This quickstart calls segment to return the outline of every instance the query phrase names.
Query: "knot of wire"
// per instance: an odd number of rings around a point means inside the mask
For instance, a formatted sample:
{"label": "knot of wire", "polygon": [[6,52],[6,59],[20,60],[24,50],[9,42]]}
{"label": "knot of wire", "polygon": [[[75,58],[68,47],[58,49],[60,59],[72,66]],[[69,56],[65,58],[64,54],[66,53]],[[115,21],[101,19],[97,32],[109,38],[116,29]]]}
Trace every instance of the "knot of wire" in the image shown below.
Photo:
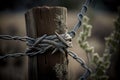
{"label": "knot of wire", "polygon": [[58,51],[62,52],[60,53],[65,53],[65,49],[69,47],[72,47],[72,43],[71,40],[72,42],[71,38],[72,39],[70,35],[66,33],[64,34],[59,35],[56,31],[55,34],[56,35],[49,35],[49,36],[46,34],[44,34],[44,35],[40,37],[35,39],[36,38],[26,37],[13,36],[7,35],[0,35],[0,39],[7,40],[17,40],[21,41],[26,42],[26,43],[28,47],[25,52],[27,54],[21,53],[13,54],[9,54],[2,56],[0,56],[0,59],[4,59],[10,57],[18,57],[27,55],[30,56],[34,56],[38,54],[42,54],[46,52],[46,51],[50,49],[51,50],[53,50],[51,54],[53,54]]}
{"label": "knot of wire", "polygon": [[59,34],[56,32],[55,31],[55,35],[49,35],[49,36],[46,34],[40,37],[35,39],[30,37],[22,37],[16,36],[4,35],[0,35],[0,39],[7,40],[17,40],[25,42],[27,42],[28,49],[26,49],[25,53],[19,53],[11,54],[7,54],[3,56],[0,56],[0,59],[5,59],[11,57],[16,57],[27,56],[25,55],[30,56],[35,56],[39,54],[44,54],[47,50],[51,49],[49,50],[53,50],[52,51],[51,55],[58,51],[59,51],[64,54],[66,53],[68,54],[78,62],[80,63],[82,67],[86,70],[84,74],[80,77],[80,80],[85,80],[89,77],[91,73],[91,69],[86,65],[85,61],[81,58],[75,53],[67,49],[70,47],[72,47],[72,38],[74,38],[77,31],[81,25],[82,23],[82,19],[87,10],[88,5],[90,4],[92,0],[86,0],[86,1],[83,6],[79,14],[78,15],[78,20],[79,20],[78,22],[71,31],[72,32],[70,32],[63,34]]}
{"label": "knot of wire", "polygon": [[[46,34],[40,37],[35,40],[28,40],[27,46],[28,44],[29,48],[26,50],[26,54],[30,55],[28,56],[33,56],[38,54],[42,54],[46,52],[46,51],[50,49],[51,51],[52,49],[52,53],[50,54],[53,54],[58,51],[59,51],[64,54],[65,54],[65,50],[69,47],[73,47],[72,46],[71,38],[72,40],[71,36],[66,33],[67,34],[63,34],[59,35],[56,31],[55,34],[55,35],[46,36],[48,35]],[[33,53],[30,53],[31,52]]]}
{"label": "knot of wire", "polygon": [[56,52],[59,51],[64,54],[66,53],[68,54],[78,62],[82,65],[81,66],[87,71],[80,77],[80,80],[86,80],[90,74],[91,72],[91,71],[87,66],[85,63],[85,61],[81,58],[77,56],[78,55],[73,52],[68,50],[68,48],[72,47],[72,38],[68,33],[62,34],[61,35],[56,32],[55,31],[55,35],[51,35],[47,36],[47,34],[44,34],[44,35],[40,37],[35,39],[30,37],[22,37],[16,36],[4,35],[0,35],[0,39],[7,40],[17,40],[25,42],[27,42],[28,49],[24,52],[26,53],[19,53],[11,54],[7,54],[3,56],[0,56],[0,59],[5,59],[10,57],[14,57],[14,58],[16,57],[27,56],[25,55],[30,56],[35,56],[39,54],[43,54],[48,50],[52,50],[51,56],[52,55]]}

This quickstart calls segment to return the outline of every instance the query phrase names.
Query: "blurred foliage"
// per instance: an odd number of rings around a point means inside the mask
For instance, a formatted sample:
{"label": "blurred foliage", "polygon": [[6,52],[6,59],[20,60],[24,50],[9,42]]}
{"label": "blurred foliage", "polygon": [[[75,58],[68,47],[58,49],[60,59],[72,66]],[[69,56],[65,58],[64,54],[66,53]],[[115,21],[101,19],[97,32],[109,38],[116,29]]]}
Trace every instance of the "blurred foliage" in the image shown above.
{"label": "blurred foliage", "polygon": [[[108,38],[106,38],[107,44],[106,42],[107,46],[108,51],[109,49],[109,54],[113,55],[111,57],[111,64],[109,69],[108,74],[110,77],[111,78],[113,78],[109,80],[114,80],[112,79],[116,80],[120,80],[119,73],[120,75],[120,63],[119,65],[120,59],[120,7],[119,9],[119,14],[118,18],[115,22],[115,29],[114,30]],[[113,76],[114,74],[114,78]],[[112,72],[114,73],[111,73]]]}
{"label": "blurred foliage", "polygon": [[120,52],[120,50],[118,49],[120,46],[119,42],[120,44],[120,9],[119,11],[119,16],[117,20],[115,22],[115,28],[113,32],[111,33],[110,37],[106,38],[107,42],[108,41],[107,45],[108,45],[109,48],[110,46],[110,52],[111,54]]}
{"label": "blurred foliage", "polygon": [[94,47],[91,47],[87,41],[86,41],[88,37],[92,36],[91,35],[91,32],[92,26],[88,24],[89,20],[89,17],[88,19],[85,15],[83,19],[83,24],[82,25],[83,29],[81,33],[80,31],[80,35],[78,40],[80,45],[80,47],[84,49],[87,55],[87,57],[89,61],[89,63],[92,63],[89,65],[93,66],[91,65],[95,66],[95,69],[93,70],[91,75],[89,79],[92,80],[108,80],[108,75],[107,77],[106,71],[109,67],[110,63],[110,57],[111,55],[109,53],[109,49],[107,48],[105,49],[105,53],[104,51],[102,58],[100,55],[99,57],[99,54],[94,52]]}

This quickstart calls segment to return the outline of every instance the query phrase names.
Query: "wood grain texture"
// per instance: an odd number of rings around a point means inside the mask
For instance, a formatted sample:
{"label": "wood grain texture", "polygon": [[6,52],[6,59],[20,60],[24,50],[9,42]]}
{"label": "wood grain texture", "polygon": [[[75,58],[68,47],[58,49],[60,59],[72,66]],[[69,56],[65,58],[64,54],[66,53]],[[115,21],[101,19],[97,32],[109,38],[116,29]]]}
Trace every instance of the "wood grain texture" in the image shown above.
{"label": "wood grain texture", "polygon": [[[56,30],[59,34],[64,33],[65,33],[67,29],[66,25],[66,21],[67,9],[63,7],[50,7],[45,6],[41,7],[37,7],[33,8],[26,12],[25,16],[26,20],[27,35],[31,37],[36,38],[41,36],[45,34],[51,35],[52,33],[53,35]],[[68,72],[67,69],[67,54],[63,54],[60,52],[59,51],[52,55],[51,54],[52,51],[50,50],[45,53],[46,54],[36,56],[34,57],[29,57],[29,80],[67,80],[68,77],[67,72]],[[55,71],[55,67],[57,64],[61,64],[60,65],[58,68],[61,66],[63,67],[61,70],[62,74],[58,72]]]}

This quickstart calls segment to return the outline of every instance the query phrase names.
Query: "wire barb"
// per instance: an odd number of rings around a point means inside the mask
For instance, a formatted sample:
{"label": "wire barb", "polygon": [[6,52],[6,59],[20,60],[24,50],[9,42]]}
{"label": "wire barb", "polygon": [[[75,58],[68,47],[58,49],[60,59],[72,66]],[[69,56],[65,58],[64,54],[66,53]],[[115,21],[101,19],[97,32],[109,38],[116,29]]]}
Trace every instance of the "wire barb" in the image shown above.
{"label": "wire barb", "polygon": [[87,78],[90,74],[91,71],[90,70],[85,63],[85,61],[77,56],[76,54],[71,51],[70,51],[67,49],[71,46],[67,45],[69,44],[67,43],[72,41],[70,39],[72,38],[69,36],[65,36],[70,34],[61,34],[61,35],[57,33],[54,34],[56,35],[52,35],[48,36],[46,34],[36,39],[30,38],[26,37],[28,38],[22,37],[18,37],[17,35],[17,37],[6,35],[8,36],[4,35],[6,36],[2,35],[0,35],[0,39],[11,40],[17,40],[24,41],[22,40],[20,39],[25,39],[24,42],[25,42],[25,41],[29,43],[27,43],[28,49],[24,52],[26,53],[19,53],[11,54],[7,54],[3,56],[0,56],[0,59],[5,59],[11,57],[15,57],[13,58],[24,56],[35,56],[39,54],[43,54],[48,50],[50,49],[53,50],[51,54],[52,56],[55,52],[59,51],[64,54],[66,53],[70,55],[72,57],[78,62],[80,63],[82,67],[86,69],[86,71],[83,75],[81,79],[82,80],[88,79]]}
{"label": "wire barb", "polygon": [[90,4],[91,0],[86,0],[86,1],[83,6],[80,13],[78,15],[78,20],[79,20],[77,24],[76,24],[71,32],[63,34],[59,34],[56,32],[55,31],[55,35],[53,35],[47,36],[46,34],[36,39],[29,37],[22,37],[16,36],[4,35],[0,35],[0,39],[7,40],[17,40],[25,42],[27,42],[28,49],[26,49],[25,53],[19,53],[11,54],[7,54],[3,56],[0,56],[0,59],[5,59],[10,57],[14,57],[15,59],[15,57],[28,56],[35,56],[39,54],[43,54],[48,50],[50,49],[53,50],[51,54],[53,55],[55,52],[59,51],[64,54],[66,53],[68,54],[78,62],[82,65],[81,66],[87,71],[80,77],[80,80],[86,80],[91,73],[91,69],[89,68],[88,67],[85,63],[85,61],[79,57],[73,52],[68,50],[69,46],[70,47],[72,46],[68,43],[71,43],[73,37],[74,39],[75,35],[75,34],[77,30],[78,30],[82,23],[82,19],[87,10],[88,5]]}

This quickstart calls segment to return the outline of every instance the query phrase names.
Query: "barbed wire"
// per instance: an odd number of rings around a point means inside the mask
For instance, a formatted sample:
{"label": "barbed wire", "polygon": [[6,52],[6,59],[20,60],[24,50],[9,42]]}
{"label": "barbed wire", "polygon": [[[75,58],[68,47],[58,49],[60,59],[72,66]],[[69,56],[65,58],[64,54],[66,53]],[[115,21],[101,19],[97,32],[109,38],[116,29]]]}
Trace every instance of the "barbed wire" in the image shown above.
{"label": "barbed wire", "polygon": [[48,36],[46,34],[36,39],[35,39],[28,37],[21,37],[9,36],[10,35],[5,36],[7,35],[3,36],[4,35],[0,36],[0,39],[11,40],[17,40],[21,41],[28,42],[27,45],[28,46],[30,47],[24,52],[26,53],[19,53],[11,54],[7,54],[3,56],[0,56],[0,59],[5,59],[11,57],[15,57],[13,58],[24,56],[34,56],[40,54],[44,54],[47,50],[51,49],[52,51],[51,55],[52,54],[53,54],[59,50],[61,53],[65,54],[65,52],[66,52],[78,62],[79,62],[84,69],[86,69],[86,71],[83,76],[82,76],[80,80],[86,80],[90,74],[91,72],[91,71],[87,66],[85,63],[85,61],[77,56],[74,52],[68,50],[67,48],[72,47],[72,41],[71,43],[72,39],[72,38],[69,34],[65,33],[67,34],[63,34],[59,35],[56,31],[55,34],[56,35],[52,35]]}
{"label": "barbed wire", "polygon": [[89,69],[84,60],[77,56],[77,54],[73,52],[68,50],[69,47],[72,47],[72,38],[76,37],[75,36],[76,31],[78,30],[82,23],[82,19],[84,14],[85,14],[87,10],[87,6],[90,4],[91,0],[86,0],[86,1],[82,8],[80,13],[78,15],[78,20],[79,20],[78,22],[73,29],[74,30],[70,30],[72,31],[64,34],[60,34],[60,35],[56,32],[55,31],[55,35],[49,35],[49,36],[46,34],[40,37],[35,39],[30,37],[25,36],[25,37],[16,36],[6,35],[0,35],[0,39],[5,40],[18,40],[24,42],[26,42],[28,47],[25,52],[26,53],[21,53],[7,54],[3,56],[0,56],[0,59],[5,59],[10,57],[14,57],[15,59],[15,57],[28,56],[35,56],[39,54],[44,54],[47,50],[51,49],[49,50],[52,50],[52,53],[50,54],[53,54],[58,51],[59,51],[64,54],[67,52],[71,57],[81,64],[81,65],[86,71],[80,78],[80,80],[86,80],[90,74],[91,72],[90,67]]}
{"label": "barbed wire", "polygon": [[[4,35],[0,35],[0,39],[9,40],[17,40],[25,42],[27,42],[27,46],[29,47],[25,52],[25,53],[8,54],[7,54],[4,56],[0,56],[0,59],[4,59],[10,57],[16,57],[28,55],[29,56],[33,56],[38,54],[42,54],[46,52],[44,51],[48,51],[47,50],[52,48],[53,49],[54,49],[52,53],[53,54],[58,50],[62,52],[62,53],[64,52],[63,48],[71,47],[72,45],[72,43],[70,42],[67,43],[66,41],[71,41],[71,37],[67,34],[63,34],[59,35],[56,31],[55,34],[56,35],[52,35],[48,36],[46,34],[36,39],[28,37],[21,37],[17,36],[16,38],[16,36]],[[63,38],[64,36],[64,40]]]}
{"label": "barbed wire", "polygon": [[19,40],[25,42],[28,40],[34,40],[34,39],[26,36],[26,37],[15,36],[7,35],[0,35],[0,39],[9,40]]}

